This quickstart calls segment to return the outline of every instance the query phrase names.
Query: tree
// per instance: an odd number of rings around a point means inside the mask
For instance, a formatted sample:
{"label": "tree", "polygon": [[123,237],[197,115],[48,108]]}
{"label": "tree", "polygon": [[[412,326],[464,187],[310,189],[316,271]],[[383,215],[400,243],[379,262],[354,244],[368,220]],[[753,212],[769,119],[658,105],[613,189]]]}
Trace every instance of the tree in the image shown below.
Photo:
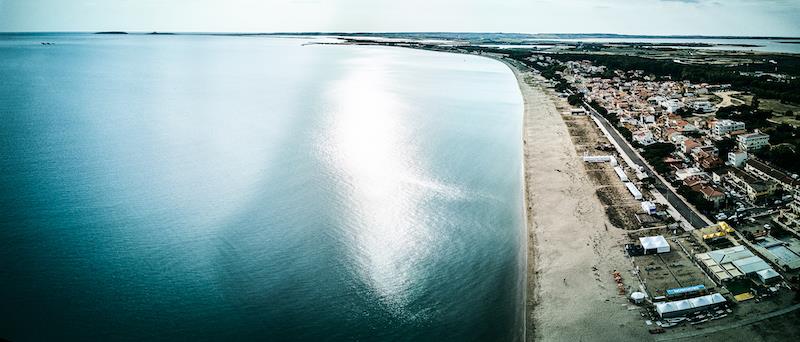
{"label": "tree", "polygon": [[798,150],[796,146],[786,143],[771,146],[769,150],[762,151],[759,155],[762,158],[793,173],[800,173],[800,156],[797,152]]}
{"label": "tree", "polygon": [[567,99],[569,104],[573,106],[579,105],[582,101],[583,100],[583,96],[580,94],[571,94],[573,95],[569,95]]}
{"label": "tree", "polygon": [[775,145],[790,142],[793,138],[795,134],[795,130],[794,127],[788,124],[784,123],[777,126],[769,131],[770,138],[769,140],[771,144]]}
{"label": "tree", "polygon": [[730,152],[734,150],[736,143],[733,139],[729,138],[723,138],[723,139],[715,142],[715,145],[719,151],[719,156],[723,161],[727,161],[729,151]]}
{"label": "tree", "polygon": [[678,109],[677,109],[675,113],[680,116],[683,117],[688,117],[693,115],[694,114],[694,110],[692,108],[686,107],[682,107]]}
{"label": "tree", "polygon": [[657,172],[661,174],[667,174],[670,170],[669,166],[664,161],[664,159],[672,154],[676,148],[673,144],[658,142],[659,143],[652,144],[644,148],[642,155],[655,170]]}

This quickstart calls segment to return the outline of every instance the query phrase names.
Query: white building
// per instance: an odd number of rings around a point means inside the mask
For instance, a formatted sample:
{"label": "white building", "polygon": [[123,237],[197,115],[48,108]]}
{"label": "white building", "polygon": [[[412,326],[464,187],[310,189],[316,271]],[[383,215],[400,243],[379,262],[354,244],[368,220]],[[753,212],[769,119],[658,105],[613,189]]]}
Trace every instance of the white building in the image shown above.
{"label": "white building", "polygon": [[643,197],[641,193],[635,185],[631,182],[624,182],[625,185],[629,191],[634,197],[637,200],[642,200]]}
{"label": "white building", "polygon": [[638,131],[634,133],[632,137],[634,141],[642,145],[646,146],[654,144],[656,142],[652,133],[648,130],[641,130],[643,131]]}
{"label": "white building", "polygon": [[667,241],[663,236],[660,235],[656,236],[640,237],[639,239],[641,244],[644,250],[645,254],[653,254],[666,253],[670,252],[670,246]]}
{"label": "white building", "polygon": [[689,167],[691,168],[680,169],[682,170],[677,170],[675,174],[677,179],[682,181],[687,178],[694,176],[707,177],[707,173],[703,171],[696,167]]}
{"label": "white building", "polygon": [[662,101],[660,105],[669,113],[673,113],[675,112],[682,107],[682,103],[679,100],[675,99],[668,99],[670,100]]}
{"label": "white building", "polygon": [[757,150],[769,145],[769,135],[757,131],[753,133],[743,134],[737,137],[738,144],[740,149],[746,151],[750,151]]}
{"label": "white building", "polygon": [[714,293],[714,294],[675,301],[655,303],[656,310],[660,317],[665,318],[677,317],[684,316],[693,312],[705,310],[710,310],[723,305],[728,301],[719,293]]}
{"label": "white building", "polygon": [[656,213],[657,211],[657,207],[654,202],[647,201],[643,201],[642,203],[641,201],[641,206],[645,213],[652,215]]}
{"label": "white building", "polygon": [[742,131],[746,129],[745,123],[737,121],[727,119],[723,119],[716,122],[712,128],[712,132],[715,136],[720,137],[724,136],[732,132],[738,131]]}
{"label": "white building", "polygon": [[737,167],[741,167],[747,159],[748,155],[746,151],[732,151],[728,153],[728,163],[733,166]]}
{"label": "white building", "polygon": [[707,113],[712,112],[715,110],[715,106],[708,101],[696,101],[692,103],[692,109],[693,109],[698,112],[703,113]]}

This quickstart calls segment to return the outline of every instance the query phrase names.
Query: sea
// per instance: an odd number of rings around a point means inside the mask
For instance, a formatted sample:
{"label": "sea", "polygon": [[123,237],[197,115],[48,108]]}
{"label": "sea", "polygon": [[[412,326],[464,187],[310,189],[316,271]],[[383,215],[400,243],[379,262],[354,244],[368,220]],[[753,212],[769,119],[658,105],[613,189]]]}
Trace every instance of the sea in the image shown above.
{"label": "sea", "polygon": [[178,35],[6,34],[0,36],[0,338],[17,341],[516,341],[524,338],[525,249],[522,155],[522,98],[514,76],[503,63],[482,57],[388,47],[317,44],[316,38]]}

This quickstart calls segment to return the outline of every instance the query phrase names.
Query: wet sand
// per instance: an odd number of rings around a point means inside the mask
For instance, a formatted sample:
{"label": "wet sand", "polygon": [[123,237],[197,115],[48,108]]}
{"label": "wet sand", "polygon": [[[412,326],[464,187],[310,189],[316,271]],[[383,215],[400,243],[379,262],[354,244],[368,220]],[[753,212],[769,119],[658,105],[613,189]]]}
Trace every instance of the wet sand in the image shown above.
{"label": "wet sand", "polygon": [[[539,86],[525,67],[511,61],[500,59],[511,68],[517,78],[524,101],[524,130],[525,194],[528,230],[528,284],[526,292],[526,341],[632,341],[651,340],[637,309],[629,306],[625,297],[619,294],[611,275],[612,270],[626,270],[631,265],[624,257],[622,246],[625,240],[623,232],[609,223],[601,203],[595,194],[596,187],[589,178],[572,142],[565,124],[554,103],[555,99]],[[623,277],[632,277],[623,273]]]}

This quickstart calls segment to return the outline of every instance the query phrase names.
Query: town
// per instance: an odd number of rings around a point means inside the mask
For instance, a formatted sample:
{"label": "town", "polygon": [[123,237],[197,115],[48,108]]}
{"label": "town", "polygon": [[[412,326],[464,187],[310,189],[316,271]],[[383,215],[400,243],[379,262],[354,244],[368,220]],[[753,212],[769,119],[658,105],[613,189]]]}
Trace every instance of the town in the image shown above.
{"label": "town", "polygon": [[[581,149],[588,173],[605,172],[613,176],[599,179],[616,181],[616,195],[609,196],[607,212],[615,225],[630,230],[624,251],[632,260],[629,272],[614,272],[620,292],[642,308],[642,315],[651,333],[664,333],[666,328],[689,337],[697,326],[730,316],[743,320],[761,320],[795,309],[800,269],[800,179],[795,172],[776,165],[776,149],[794,149],[795,128],[784,121],[766,120],[755,96],[737,91],[728,84],[696,83],[648,74],[641,70],[611,70],[586,60],[559,60],[545,54],[534,54],[524,62],[535,69],[542,83],[561,99],[564,118],[571,132],[581,132],[578,138],[586,148]],[[580,116],[588,117],[596,132],[592,135],[574,128]],[[788,111],[780,117],[793,121],[793,113]]]}

